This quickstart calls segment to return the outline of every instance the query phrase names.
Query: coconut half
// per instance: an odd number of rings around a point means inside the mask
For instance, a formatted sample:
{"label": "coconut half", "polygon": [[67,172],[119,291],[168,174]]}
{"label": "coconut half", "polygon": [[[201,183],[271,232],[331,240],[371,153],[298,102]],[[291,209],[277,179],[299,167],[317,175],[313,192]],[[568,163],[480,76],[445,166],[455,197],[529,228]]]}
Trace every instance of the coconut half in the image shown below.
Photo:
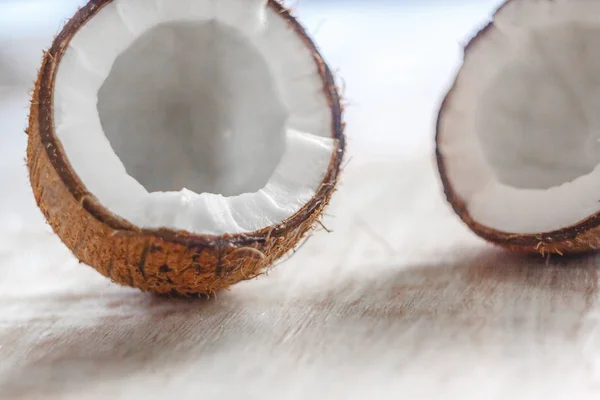
{"label": "coconut half", "polygon": [[45,55],[34,91],[29,122],[27,158],[35,200],[55,232],[78,259],[119,283],[158,293],[198,294],[218,291],[244,279],[253,278],[295,247],[320,217],[336,187],[345,145],[340,101],[331,72],[304,30],[282,5],[273,0],[91,0],[66,25]]}
{"label": "coconut half", "polygon": [[532,0],[508,0],[495,14],[491,23],[478,33],[465,49],[464,62],[440,110],[437,129],[437,161],[447,197],[456,212],[473,231],[485,239],[512,249],[540,253],[576,253],[600,248],[600,87],[600,2],[581,0],[536,1]]}

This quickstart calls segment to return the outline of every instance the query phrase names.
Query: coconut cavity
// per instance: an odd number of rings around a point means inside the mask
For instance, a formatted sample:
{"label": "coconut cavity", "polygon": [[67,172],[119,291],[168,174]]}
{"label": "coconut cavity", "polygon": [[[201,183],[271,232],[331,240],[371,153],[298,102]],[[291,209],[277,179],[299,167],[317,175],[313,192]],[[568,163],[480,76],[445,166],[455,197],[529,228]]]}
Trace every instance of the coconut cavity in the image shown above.
{"label": "coconut cavity", "polygon": [[185,187],[199,194],[205,192],[231,196],[255,192],[263,188],[271,177],[284,152],[286,123],[289,115],[277,91],[274,80],[264,59],[246,38],[234,29],[215,21],[207,22],[177,22],[160,25],[146,32],[118,57],[109,75],[98,92],[98,109],[104,132],[128,172],[150,192],[167,191],[179,191]]}
{"label": "coconut cavity", "polygon": [[471,219],[484,227],[507,233],[528,234],[551,232],[575,225],[600,210],[600,191],[597,184],[600,179],[600,97],[600,73],[597,66],[600,61],[600,48],[596,45],[600,39],[600,6],[594,2],[557,0],[553,2],[537,2],[526,0],[512,0],[502,7],[494,17],[494,22],[477,36],[466,49],[464,63],[440,113],[438,129],[438,152],[443,159],[444,173],[457,199],[464,203]]}
{"label": "coconut cavity", "polygon": [[54,113],[55,131],[73,168],[89,191],[109,210],[143,228],[168,228],[200,234],[218,234],[252,232],[278,223],[295,214],[315,195],[329,167],[336,144],[332,136],[332,115],[314,57],[298,35],[262,0],[157,0],[115,0],[105,6],[75,34],[60,63],[55,84]]}
{"label": "coconut cavity", "polygon": [[476,119],[476,130],[487,160],[501,183],[517,188],[534,189],[546,189],[560,185],[591,173],[600,162],[600,115],[597,111],[600,106],[600,72],[596,71],[600,60],[600,27],[588,27],[573,23],[530,31],[521,51],[525,56],[512,59],[488,86],[482,96]]}

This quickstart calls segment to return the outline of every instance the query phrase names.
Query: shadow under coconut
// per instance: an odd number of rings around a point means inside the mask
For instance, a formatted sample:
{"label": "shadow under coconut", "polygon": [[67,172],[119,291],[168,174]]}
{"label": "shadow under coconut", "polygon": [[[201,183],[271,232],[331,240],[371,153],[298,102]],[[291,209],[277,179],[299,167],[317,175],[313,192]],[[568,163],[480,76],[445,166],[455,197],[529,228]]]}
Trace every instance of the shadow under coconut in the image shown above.
{"label": "shadow under coconut", "polygon": [[385,318],[409,316],[424,317],[430,316],[463,317],[470,318],[480,317],[489,321],[493,316],[492,311],[499,311],[504,314],[526,308],[527,304],[519,303],[518,297],[534,297],[538,295],[553,301],[559,300],[567,295],[577,297],[585,304],[589,304],[598,292],[599,255],[590,255],[563,257],[554,257],[549,260],[534,256],[521,255],[487,247],[483,250],[472,252],[466,251],[463,256],[445,263],[424,264],[394,269],[362,282],[348,280],[342,285],[320,294],[327,304],[321,304],[326,308],[336,308],[334,301],[339,298],[346,299],[344,310],[350,315],[356,312]]}
{"label": "shadow under coconut", "polygon": [[[339,365],[344,376],[373,368],[410,368],[434,356],[442,360],[460,354],[465,368],[488,353],[515,354],[525,345],[529,355],[551,343],[579,338],[582,334],[582,322],[593,306],[598,290],[598,256],[551,259],[548,265],[544,259],[517,256],[498,250],[482,250],[445,262],[394,268],[362,279],[348,273],[337,285],[304,295],[299,291],[286,298],[270,295],[263,285],[249,285],[211,299],[184,300],[159,298],[127,291],[113,296],[93,296],[85,301],[99,302],[104,315],[82,319],[79,312],[66,312],[59,318],[41,320],[0,330],[1,352],[6,351],[20,358],[0,375],[0,392],[9,398],[20,396],[38,397],[98,390],[100,382],[106,391],[133,377],[145,375],[156,384],[157,393],[165,389],[160,386],[175,375],[198,388],[219,382],[226,376],[229,383],[219,389],[224,392],[252,371],[253,380],[270,379],[280,369],[293,368],[299,376],[318,365]],[[72,297],[56,300],[66,308],[75,307]]]}
{"label": "shadow under coconut", "polygon": [[[25,324],[20,324],[4,332],[0,331],[0,338],[3,343],[13,343],[0,349],[0,357],[3,350],[22,356],[13,362],[10,370],[0,371],[0,392],[9,398],[23,396],[27,397],[50,396],[54,394],[77,393],[102,381],[118,381],[146,368],[152,360],[164,360],[160,365],[168,369],[170,362],[176,362],[178,354],[183,354],[193,347],[203,345],[203,351],[211,351],[206,341],[215,342],[220,326],[211,324],[211,316],[218,315],[218,309],[224,306],[209,299],[164,299],[134,291],[127,290],[113,295],[68,295],[59,297],[35,298],[36,302],[50,302],[48,309],[65,309],[58,315],[32,319]],[[181,333],[203,324],[206,338],[196,338],[196,343],[185,345],[188,335]],[[81,307],[74,306],[77,301],[85,304],[98,303],[99,307],[90,310],[90,316],[81,315]]]}

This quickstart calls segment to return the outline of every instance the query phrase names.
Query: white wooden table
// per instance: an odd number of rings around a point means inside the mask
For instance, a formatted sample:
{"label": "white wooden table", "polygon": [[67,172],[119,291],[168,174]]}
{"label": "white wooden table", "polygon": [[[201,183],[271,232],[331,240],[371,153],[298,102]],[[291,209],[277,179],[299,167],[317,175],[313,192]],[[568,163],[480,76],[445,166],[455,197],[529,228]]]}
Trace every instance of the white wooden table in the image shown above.
{"label": "white wooden table", "polygon": [[[330,62],[346,80],[351,160],[325,223],[335,232],[318,231],[296,255],[263,277],[237,286],[215,298],[185,301],[160,299],[112,284],[88,267],[78,264],[45,224],[33,201],[24,166],[26,87],[0,88],[0,337],[0,399],[311,399],[600,399],[600,313],[597,256],[544,260],[514,256],[485,244],[460,224],[443,200],[431,156],[435,110],[456,66],[460,43],[491,9],[493,2],[476,6],[412,7],[360,9],[350,5],[334,12],[329,6],[299,8]],[[36,40],[20,49],[9,48],[25,60],[36,59]],[[33,64],[19,69],[26,74],[35,70]]]}

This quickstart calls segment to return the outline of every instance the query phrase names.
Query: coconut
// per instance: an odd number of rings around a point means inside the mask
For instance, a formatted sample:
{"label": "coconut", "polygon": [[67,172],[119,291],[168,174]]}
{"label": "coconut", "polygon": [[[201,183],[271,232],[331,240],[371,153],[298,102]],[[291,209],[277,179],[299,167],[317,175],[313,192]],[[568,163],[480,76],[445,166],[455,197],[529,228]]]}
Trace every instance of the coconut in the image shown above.
{"label": "coconut", "polygon": [[463,61],[453,85],[442,104],[437,124],[436,151],[439,170],[447,198],[454,210],[472,231],[487,240],[510,249],[532,253],[551,254],[579,253],[600,248],[600,113],[600,73],[597,67],[600,62],[600,2],[577,0],[536,1],[530,0],[509,0],[496,11],[490,23],[475,36],[465,48]]}
{"label": "coconut", "polygon": [[340,100],[332,74],[304,29],[281,4],[273,0],[92,0],[72,17],[45,54],[31,102],[28,132],[27,165],[36,202],[54,231],[78,259],[118,283],[161,294],[209,294],[258,275],[295,247],[317,223],[335,190],[345,147]]}

